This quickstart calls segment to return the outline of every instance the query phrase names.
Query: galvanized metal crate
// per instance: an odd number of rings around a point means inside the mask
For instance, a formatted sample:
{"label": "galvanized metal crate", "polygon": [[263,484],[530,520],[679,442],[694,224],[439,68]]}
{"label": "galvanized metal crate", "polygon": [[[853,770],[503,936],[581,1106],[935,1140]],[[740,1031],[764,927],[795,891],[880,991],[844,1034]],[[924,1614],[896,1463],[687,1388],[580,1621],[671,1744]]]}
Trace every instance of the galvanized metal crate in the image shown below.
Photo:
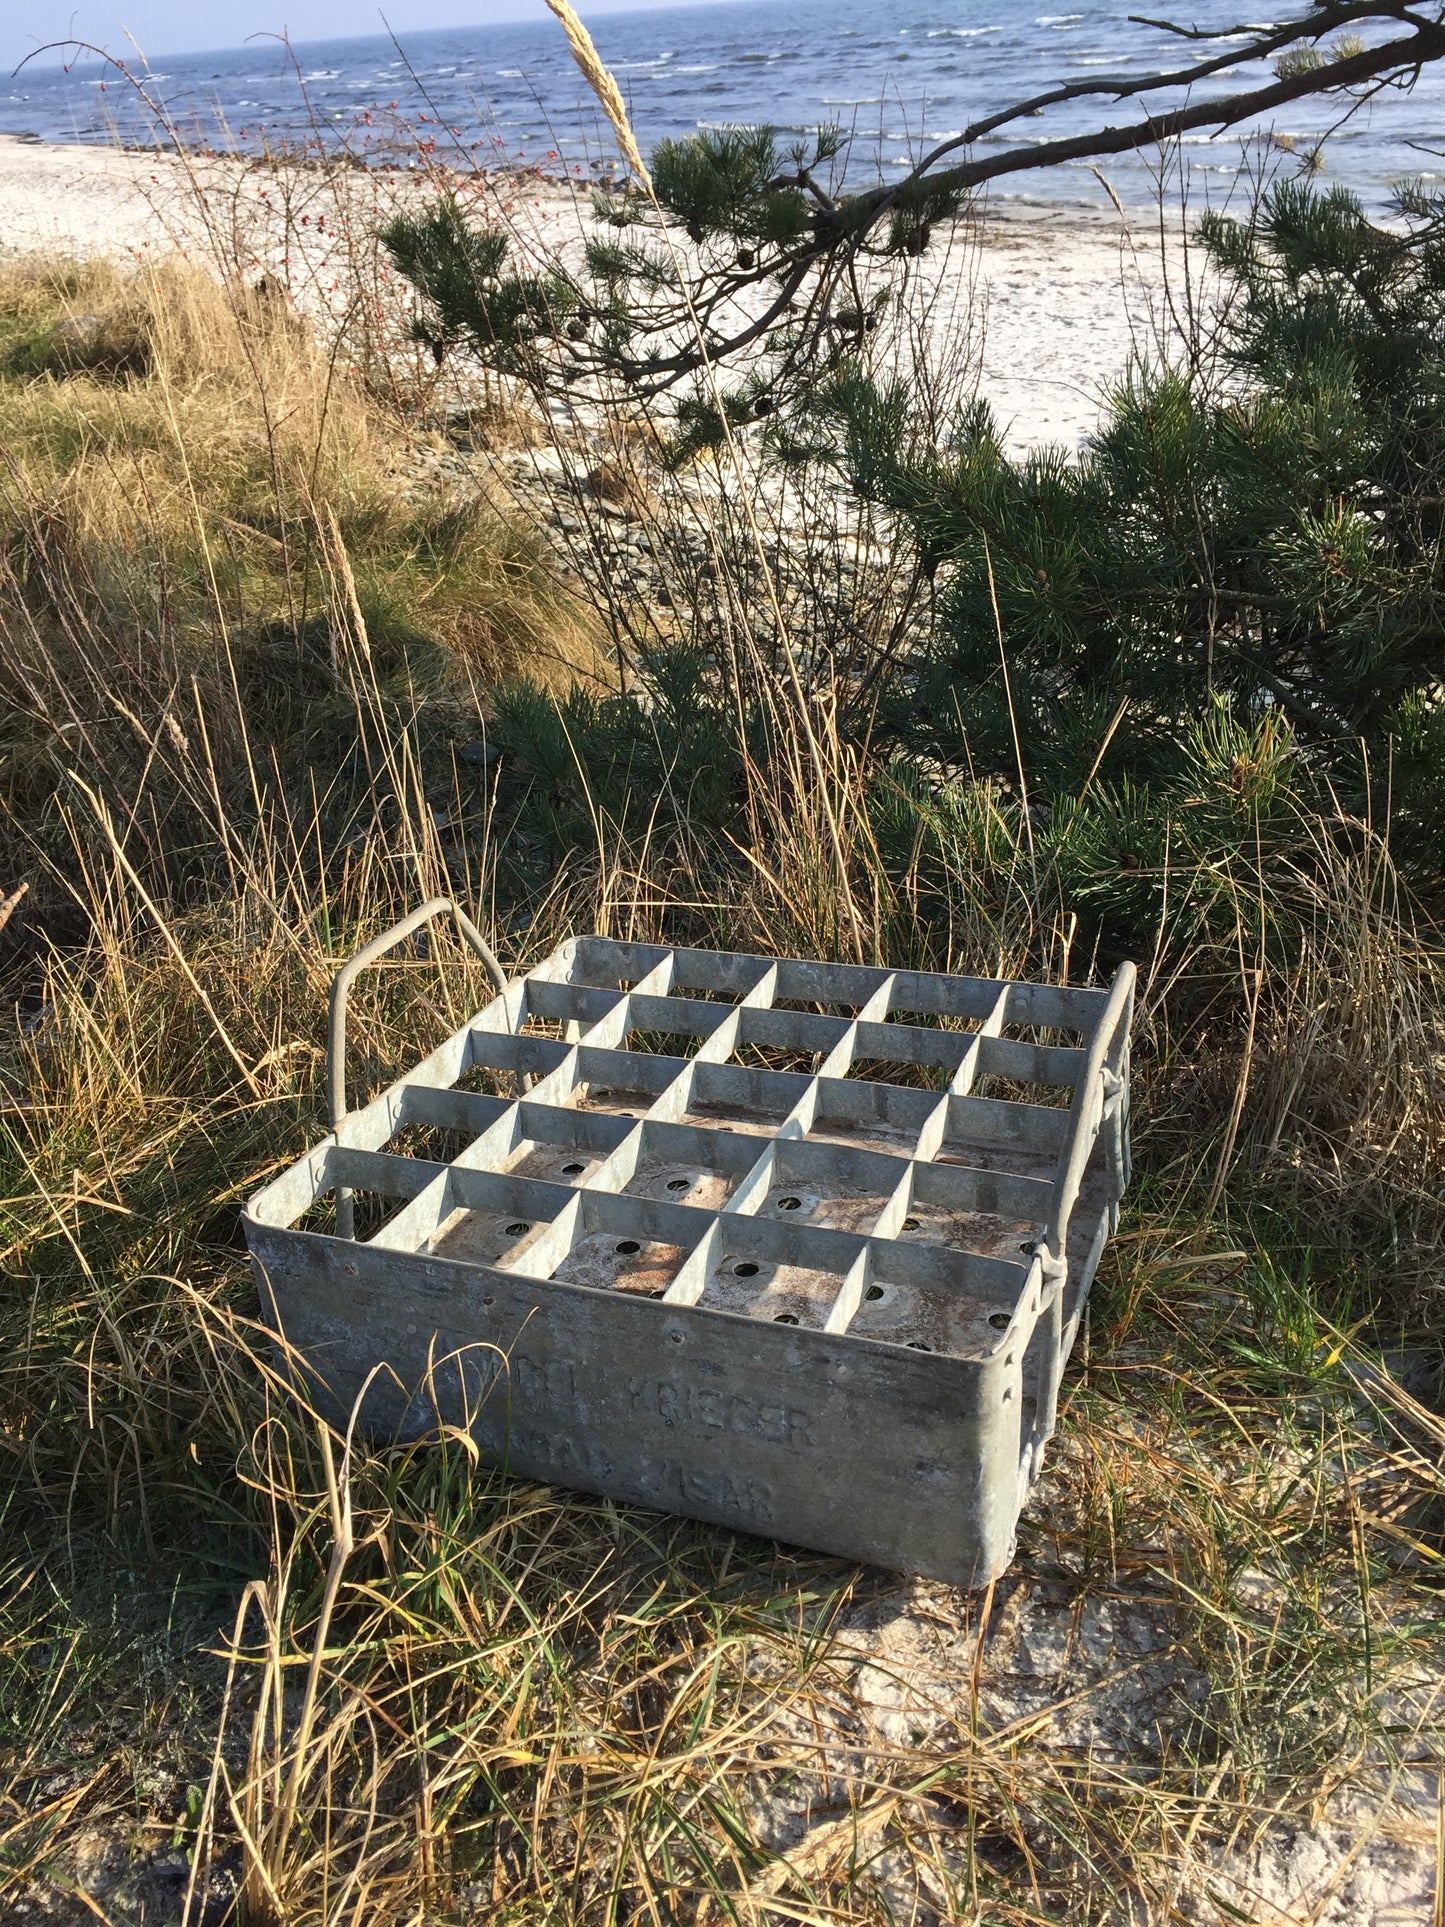
{"label": "galvanized metal crate", "polygon": [[[346,991],[355,968],[398,940],[393,930],[347,966],[333,1002],[333,1135],[252,1199],[244,1219],[267,1318],[314,1374],[316,1392],[339,1417],[361,1396],[364,1425],[414,1436],[444,1418],[515,1472],[970,1586],[988,1581],[1011,1557],[1018,1514],[1055,1424],[1060,1376],[1128,1177],[1128,1073],[1134,970],[1124,965],[1108,989],[1057,987],[578,938],[515,982],[398,1083],[347,1115],[343,1063]],[[454,907],[441,898],[399,928]]]}

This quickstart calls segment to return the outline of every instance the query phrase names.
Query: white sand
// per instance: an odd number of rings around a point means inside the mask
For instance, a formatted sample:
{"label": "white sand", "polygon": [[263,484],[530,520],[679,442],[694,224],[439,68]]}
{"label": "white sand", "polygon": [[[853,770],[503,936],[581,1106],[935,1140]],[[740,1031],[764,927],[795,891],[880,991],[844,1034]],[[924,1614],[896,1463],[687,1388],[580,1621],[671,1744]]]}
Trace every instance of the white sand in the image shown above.
{"label": "white sand", "polygon": [[1054,442],[1073,448],[1098,422],[1101,396],[1121,378],[1132,356],[1158,354],[1178,339],[1173,314],[1182,300],[1183,251],[1172,235],[1166,248],[1148,220],[1126,226],[1101,197],[1101,211],[1092,217],[1064,208],[1010,209],[985,223],[982,262],[984,336],[980,386],[1014,447]]}
{"label": "white sand", "polygon": [[138,157],[104,149],[75,146],[52,146],[11,135],[0,135],[0,244],[7,256],[39,251],[55,251],[81,256],[114,252],[138,245],[152,216],[136,178]]}
{"label": "white sand", "polygon": [[[1100,191],[1098,215],[1049,207],[1013,208],[989,216],[976,251],[959,244],[936,256],[926,271],[936,296],[931,331],[967,338],[980,383],[1015,449],[1049,441],[1074,447],[1098,420],[1099,396],[1119,376],[1133,353],[1154,343],[1167,317],[1166,280],[1178,277],[1181,258],[1177,244],[1163,253],[1147,220],[1128,230]],[[232,161],[197,162],[188,168],[174,155],[137,154],[90,146],[57,146],[0,135],[0,254],[54,253],[154,259],[172,249],[203,255],[223,249],[246,270],[280,272],[305,296],[340,301],[363,258],[376,263],[366,236],[387,207],[420,191],[416,175],[348,175],[340,191],[352,221],[348,250],[334,246],[338,187],[319,175],[281,181],[266,169]],[[492,182],[485,195],[549,246],[586,226],[585,203],[550,183]],[[194,185],[203,183],[210,215],[201,217]],[[332,213],[323,240],[317,223],[327,207]]]}

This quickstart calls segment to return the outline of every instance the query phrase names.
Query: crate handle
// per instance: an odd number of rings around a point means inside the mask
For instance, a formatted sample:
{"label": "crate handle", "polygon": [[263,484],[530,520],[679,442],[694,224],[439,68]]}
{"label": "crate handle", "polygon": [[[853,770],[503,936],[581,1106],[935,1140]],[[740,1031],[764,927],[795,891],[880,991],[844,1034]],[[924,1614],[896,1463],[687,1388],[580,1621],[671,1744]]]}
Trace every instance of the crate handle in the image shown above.
{"label": "crate handle", "polygon": [[[360,972],[395,947],[417,929],[447,911],[453,916],[464,939],[480,958],[488,976],[498,993],[505,993],[509,982],[497,959],[476,926],[453,899],[437,895],[366,944],[340,968],[333,981],[330,994],[327,1063],[327,1096],[330,1130],[337,1132],[348,1114],[345,1071],[347,1006],[351,985]],[[338,1186],[336,1191],[337,1235],[348,1239],[354,1236],[354,1206],[351,1190]]]}

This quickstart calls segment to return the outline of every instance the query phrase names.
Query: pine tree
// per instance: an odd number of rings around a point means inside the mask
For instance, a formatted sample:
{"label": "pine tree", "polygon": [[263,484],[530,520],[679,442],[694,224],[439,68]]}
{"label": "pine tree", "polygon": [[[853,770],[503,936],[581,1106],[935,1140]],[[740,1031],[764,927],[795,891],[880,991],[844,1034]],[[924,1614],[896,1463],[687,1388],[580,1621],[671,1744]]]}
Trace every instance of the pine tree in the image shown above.
{"label": "pine tree", "polygon": [[1242,716],[1275,709],[1321,767],[1365,741],[1384,755],[1393,736],[1423,750],[1437,731],[1445,648],[1445,198],[1401,190],[1390,227],[1371,223],[1354,195],[1289,183],[1274,189],[1250,222],[1206,217],[1200,235],[1227,282],[1224,379],[1211,381],[1166,367],[1134,367],[1078,462],[1048,451],[1011,461],[985,405],[967,414],[952,444],[916,461],[898,458],[907,399],[853,375],[834,384],[826,408],[854,486],[903,513],[946,591],[938,641],[886,695],[884,721],[900,742],[925,743],[944,764],[1015,772],[1015,731],[1028,742],[1033,782],[1065,796],[1093,771],[1148,782],[1179,768],[1190,729],[1220,696]]}
{"label": "pine tree", "polygon": [[[1054,449],[1010,459],[985,402],[969,408],[923,453],[912,395],[867,376],[861,349],[877,314],[859,298],[855,269],[919,254],[985,179],[1239,119],[1312,93],[1362,93],[1445,56],[1445,0],[1405,14],[1385,0],[1321,0],[1169,74],[1072,82],[990,115],[928,155],[900,182],[844,191],[836,129],[782,151],[772,130],[720,130],[661,145],[652,156],[652,192],[600,196],[581,271],[514,269],[505,234],[476,230],[453,202],[391,226],[384,239],[423,297],[421,331],[440,355],[455,343],[547,394],[672,402],[677,462],[743,431],[787,461],[830,461],[849,487],[894,511],[941,593],[933,634],[871,682],[858,734],[899,761],[873,789],[879,839],[951,862],[946,840],[974,834],[954,776],[989,779],[1067,903],[1098,908],[1120,949],[1150,938],[1169,853],[1188,848],[1203,866],[1247,847],[1267,867],[1321,787],[1364,806],[1364,770],[1388,771],[1392,806],[1422,832],[1399,847],[1438,880],[1445,829],[1445,197],[1407,186],[1381,223],[1345,190],[1281,183],[1244,220],[1207,216],[1199,236],[1226,285],[1219,368],[1135,364],[1080,457]],[[662,652],[644,668],[651,693],[613,698],[563,732],[620,808],[645,764],[666,787],[725,713],[691,652],[673,676]],[[1168,96],[1178,105],[1061,142],[974,145],[1041,106],[1083,94]],[[513,691],[497,721],[544,762],[552,728],[547,699]],[[1239,94],[1191,95],[1192,82],[1265,57],[1274,77]],[[726,821],[736,787],[726,778],[690,789],[690,819]],[[565,841],[565,780],[547,803],[549,839]],[[1373,18],[1386,39],[1323,39]]]}

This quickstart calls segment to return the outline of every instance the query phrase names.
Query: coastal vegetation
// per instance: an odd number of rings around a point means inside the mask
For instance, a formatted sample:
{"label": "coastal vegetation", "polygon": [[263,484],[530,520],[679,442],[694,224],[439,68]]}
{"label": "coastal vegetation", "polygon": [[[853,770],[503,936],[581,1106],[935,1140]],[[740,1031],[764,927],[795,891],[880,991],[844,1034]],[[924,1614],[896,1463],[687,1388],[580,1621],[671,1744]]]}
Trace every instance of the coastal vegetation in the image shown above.
{"label": "coastal vegetation", "polygon": [[[903,294],[732,391],[710,385],[683,408],[622,383],[559,422],[551,374],[465,320],[505,268],[446,198],[387,232],[429,302],[412,341],[328,329],[223,259],[207,268],[20,262],[0,277],[0,1599],[0,1910],[7,1918],[283,1922],[1267,1921],[1296,1901],[1346,1920],[1432,1877],[1442,1648],[1442,913],[1445,380],[1445,204],[1410,191],[1382,224],[1344,193],[1291,183],[1199,234],[1228,297],[1196,308],[1171,360],[1134,366],[1081,455],[1009,456],[964,367],[906,360]],[[242,1200],[322,1133],[324,1000],[339,958],[436,891],[459,893],[515,968],[577,930],[1076,982],[1136,958],[1135,1188],[1067,1383],[1055,1460],[1026,1512],[1016,1568],[979,1599],[499,1475],[461,1438],[341,1439],[296,1394],[259,1329],[237,1221]],[[488,995],[467,953],[434,934],[357,991],[355,1078],[374,1089]],[[653,159],[655,185],[748,249],[788,243],[787,212],[697,196],[709,146]],[[504,310],[587,327],[560,279]],[[648,272],[631,251],[587,264],[618,291]],[[735,155],[767,202],[771,160]]]}

